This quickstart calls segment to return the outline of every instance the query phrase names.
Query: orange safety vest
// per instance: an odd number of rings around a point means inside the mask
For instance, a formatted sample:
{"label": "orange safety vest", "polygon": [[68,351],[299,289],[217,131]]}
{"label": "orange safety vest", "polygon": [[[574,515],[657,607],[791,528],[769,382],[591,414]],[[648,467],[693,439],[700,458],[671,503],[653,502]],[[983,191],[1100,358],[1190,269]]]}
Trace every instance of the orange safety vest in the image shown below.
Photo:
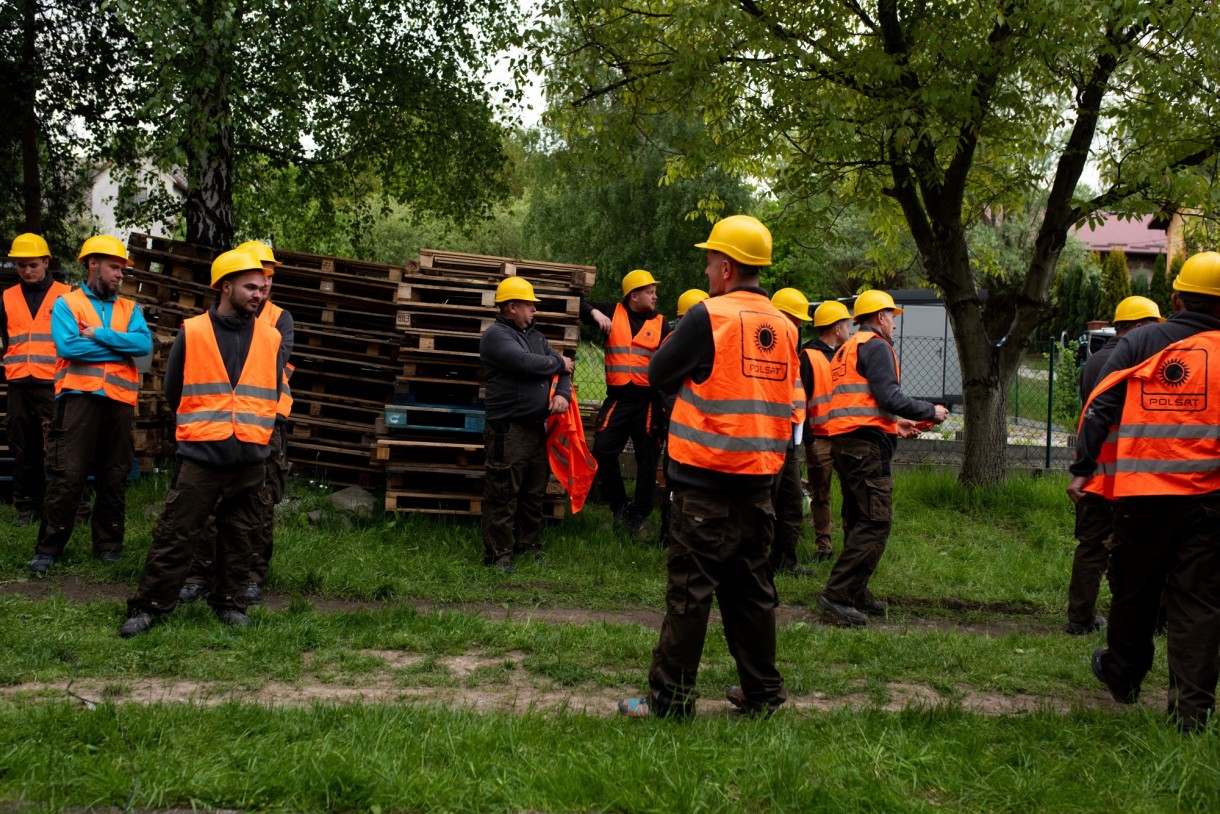
{"label": "orange safety vest", "polygon": [[[66,391],[78,391],[92,394],[101,389],[106,397],[134,407],[137,401],[139,386],[139,373],[130,357],[120,362],[78,362],[62,358],[57,359],[54,376],[56,396]],[[85,326],[106,327],[119,332],[125,332],[135,308],[135,303],[129,299],[115,298],[109,326],[102,326],[100,315],[82,288],[78,288],[63,295],[62,300],[66,303],[79,325]]]}
{"label": "orange safety vest", "polygon": [[829,413],[832,391],[832,375],[829,361],[823,353],[814,349],[805,349],[813,371],[813,390],[808,402],[808,423],[811,434],[818,436],[827,436],[826,426],[829,419]]}
{"label": "orange safety vest", "polygon": [[8,347],[4,356],[4,365],[6,380],[33,378],[51,382],[54,377],[57,355],[51,331],[51,315],[55,301],[71,290],[69,286],[58,282],[51,282],[36,316],[31,314],[19,283],[5,290],[3,296],[7,321]]}
{"label": "orange safety vest", "polygon": [[[277,405],[277,415],[283,419],[287,419],[291,412],[293,401],[289,381],[295,367],[286,361],[284,366],[279,399]],[[257,318],[273,328],[277,328],[279,319],[284,310],[268,300]]]}
{"label": "orange safety vest", "polygon": [[659,314],[645,322],[637,335],[632,335],[627,309],[621,303],[616,306],[612,320],[612,326],[605,345],[605,358],[606,382],[608,386],[619,386],[631,384],[647,387],[649,383],[647,373],[648,365],[661,340],[663,317]]}
{"label": "orange safety vest", "polygon": [[681,385],[671,417],[668,441],[670,458],[683,464],[729,474],[744,475],[773,475],[781,471],[792,436],[793,404],[793,383],[798,380],[798,331],[762,294],[738,290],[702,301],[708,313],[716,351],[712,370],[706,381],[697,384],[689,378]]}
{"label": "orange safety vest", "polygon": [[[826,435],[839,435],[866,427],[875,427],[886,433],[897,435],[897,423],[894,416],[882,410],[873,396],[867,379],[859,374],[857,367],[859,345],[872,340],[882,341],[894,353],[891,345],[872,331],[862,330],[852,335],[836,352],[830,365],[832,389],[827,418],[824,424]],[[899,376],[898,360],[894,354],[895,374]]]}
{"label": "orange safety vest", "polygon": [[[579,513],[582,509],[597,472],[597,464],[588,447],[577,400],[576,389],[574,384],[566,413],[549,415],[546,421],[548,461],[551,471],[569,496],[573,513]],[[550,396],[553,400],[558,381],[558,374],[552,381]]]}
{"label": "orange safety vest", "polygon": [[1092,392],[1082,414],[1081,424],[1094,398],[1124,381],[1128,388],[1118,424],[1111,431],[1098,459],[1098,471],[1084,489],[1109,499],[1139,496],[1171,495],[1186,496],[1220,492],[1220,331],[1206,331],[1176,342],[1136,366],[1110,373]]}
{"label": "orange safety vest", "polygon": [[280,334],[256,318],[249,350],[236,386],[232,385],[218,346],[210,315],[205,313],[183,322],[186,343],[182,393],[176,416],[176,440],[191,442],[221,441],[233,436],[247,443],[268,444],[274,427],[278,392],[275,374]]}

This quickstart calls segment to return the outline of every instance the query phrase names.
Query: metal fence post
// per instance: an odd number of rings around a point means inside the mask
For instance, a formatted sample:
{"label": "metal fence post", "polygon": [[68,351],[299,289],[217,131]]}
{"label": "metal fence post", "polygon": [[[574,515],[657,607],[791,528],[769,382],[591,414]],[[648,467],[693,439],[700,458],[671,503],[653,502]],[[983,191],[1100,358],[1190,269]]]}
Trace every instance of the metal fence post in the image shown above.
{"label": "metal fence post", "polygon": [[1053,432],[1053,410],[1054,382],[1056,366],[1055,356],[1057,343],[1051,341],[1049,350],[1048,359],[1047,418],[1045,462],[1045,467],[1048,472],[1051,467]]}

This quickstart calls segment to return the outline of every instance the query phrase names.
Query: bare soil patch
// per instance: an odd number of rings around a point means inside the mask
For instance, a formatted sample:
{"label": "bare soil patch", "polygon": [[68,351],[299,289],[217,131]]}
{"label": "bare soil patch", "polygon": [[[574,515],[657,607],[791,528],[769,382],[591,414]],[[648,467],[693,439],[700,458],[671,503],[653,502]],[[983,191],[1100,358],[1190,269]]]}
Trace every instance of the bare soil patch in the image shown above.
{"label": "bare soil patch", "polygon": [[[378,670],[329,678],[311,671],[299,682],[266,681],[245,683],[168,680],[153,678],[121,679],[77,679],[71,692],[90,701],[120,704],[190,704],[204,707],[233,702],[280,707],[305,706],[316,704],[421,704],[504,713],[615,715],[618,700],[640,694],[638,685],[603,686],[591,684],[563,686],[528,673],[520,664],[525,655],[518,652],[490,655],[473,651],[436,659],[450,683],[440,686],[420,686],[411,670],[425,660],[423,656],[395,651],[367,650],[357,651],[382,661]],[[832,696],[817,692],[790,696],[786,708],[796,713],[822,713],[845,708],[859,709],[874,708],[886,711],[948,707],[991,716],[1019,715],[1045,711],[1064,714],[1080,708],[1121,710],[1103,691],[1082,691],[1069,698],[1022,694],[1009,695],[959,686],[947,694],[927,685],[901,682],[886,684],[882,700],[860,682],[851,693]],[[29,682],[0,689],[0,700],[28,702],[61,700],[68,697],[66,683]],[[725,716],[736,714],[727,701],[709,689],[699,703],[700,715]],[[500,679],[493,683],[464,681],[482,669],[495,669]],[[1164,693],[1151,693],[1143,702],[1155,709],[1164,708]],[[307,668],[314,664],[310,654],[306,655]]]}
{"label": "bare soil patch", "polygon": [[[890,600],[893,614],[889,619],[872,621],[871,628],[885,631],[932,630],[996,637],[1016,633],[1039,635],[1058,632],[1061,622],[1036,616],[1037,608],[1024,603],[978,603],[949,597],[936,599],[903,598]],[[634,608],[607,611],[575,607],[511,607],[490,603],[441,603],[428,600],[391,599],[383,600],[357,600],[307,596],[305,600],[320,612],[345,613],[411,605],[421,613],[446,612],[465,613],[496,621],[535,622],[581,626],[592,624],[635,624],[659,630],[663,616],[662,609]],[[0,583],[0,594],[17,595],[39,601],[58,596],[72,602],[126,602],[132,588],[123,584],[88,582],[70,574],[58,578],[46,579],[33,578]],[[797,605],[781,604],[777,612],[779,625],[835,623],[817,610]],[[907,615],[920,608],[935,608],[966,613],[995,613],[1008,618],[984,620],[935,616],[927,618]],[[262,606],[272,612],[284,611],[299,595],[282,592],[265,591]],[[713,610],[712,621],[719,622],[719,614]]]}

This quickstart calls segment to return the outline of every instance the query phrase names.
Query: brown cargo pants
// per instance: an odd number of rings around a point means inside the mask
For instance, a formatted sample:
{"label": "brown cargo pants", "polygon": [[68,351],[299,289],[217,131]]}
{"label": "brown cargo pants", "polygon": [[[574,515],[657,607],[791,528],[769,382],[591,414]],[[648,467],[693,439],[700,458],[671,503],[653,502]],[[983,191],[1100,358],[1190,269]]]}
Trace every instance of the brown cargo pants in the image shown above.
{"label": "brown cargo pants", "polygon": [[1108,546],[1113,535],[1114,527],[1113,519],[1115,503],[1093,494],[1088,494],[1076,504],[1075,536],[1079,543],[1074,552],[1072,569],[1069,583],[1067,617],[1069,621],[1088,626],[1095,616],[1097,599],[1102,578],[1106,572],[1110,554]]}
{"label": "brown cargo pants", "polygon": [[802,498],[799,449],[793,447],[788,450],[783,468],[776,477],[772,497],[775,514],[774,534],[770,552],[770,563],[773,570],[790,570],[798,566],[798,544],[803,525]]}
{"label": "brown cargo pants", "polygon": [[539,533],[542,525],[545,493],[550,470],[546,450],[546,427],[543,421],[523,422],[506,420],[486,421],[484,433],[486,455],[481,527],[484,544],[484,564],[507,563],[513,553],[535,552],[540,549]]}
{"label": "brown cargo pants", "polygon": [[892,523],[892,503],[893,481],[890,475],[889,461],[878,444],[854,437],[836,436],[832,438],[832,451],[835,470],[840,480],[843,496],[842,518],[844,529],[843,550],[833,567],[823,594],[830,601],[864,608],[876,600],[867,586],[884,553]]}
{"label": "brown cargo pants", "polygon": [[14,459],[13,484],[13,504],[19,512],[41,515],[46,489],[45,448],[44,427],[49,429],[55,417],[55,400],[53,383],[49,382],[43,384],[9,383],[7,395],[7,414],[5,418],[7,441]]}
{"label": "brown cargo pants", "polygon": [[816,550],[820,553],[832,553],[833,549],[832,544],[831,487],[833,472],[832,442],[828,436],[813,436],[806,448],[807,478],[811,503],[810,519],[814,529]]}
{"label": "brown cargo pants", "polygon": [[695,688],[713,597],[718,601],[729,650],[735,661],[743,693],[752,709],[773,709],[783,704],[787,697],[782,678],[776,666],[776,595],[769,566],[767,547],[775,521],[770,489],[764,488],[739,494],[689,489],[674,491],[667,554],[666,612],[649,671],[650,705],[653,715],[680,717],[693,714],[698,695]]}

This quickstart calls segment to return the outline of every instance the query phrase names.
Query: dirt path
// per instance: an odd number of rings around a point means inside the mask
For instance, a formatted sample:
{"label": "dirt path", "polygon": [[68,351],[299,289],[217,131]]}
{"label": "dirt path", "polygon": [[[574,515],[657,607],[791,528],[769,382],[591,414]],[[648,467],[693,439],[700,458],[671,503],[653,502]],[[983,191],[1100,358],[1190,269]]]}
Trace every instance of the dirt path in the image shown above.
{"label": "dirt path", "polygon": [[[1014,603],[973,603],[954,598],[933,599],[912,599],[895,602],[893,619],[872,621],[870,627],[885,631],[942,631],[996,637],[1015,633],[1039,635],[1059,632],[1060,624],[1035,615],[1037,608]],[[311,596],[306,598],[319,612],[350,612],[411,605],[421,613],[444,611],[465,613],[496,621],[537,622],[552,624],[584,625],[598,623],[635,624],[659,630],[663,614],[661,610],[643,608],[605,611],[582,608],[554,607],[511,607],[490,603],[439,603],[428,600],[350,600]],[[124,584],[87,582],[71,575],[56,579],[27,579],[0,583],[0,595],[16,595],[35,600],[46,600],[59,595],[71,602],[126,602],[132,588]],[[781,625],[806,624],[830,624],[822,613],[802,606],[780,605],[777,618]],[[1007,618],[981,621],[940,616],[921,617],[915,614],[932,610],[1003,615]],[[292,594],[267,591],[262,606],[271,612],[284,611],[295,598]],[[713,610],[713,621],[718,622],[718,613]]]}
{"label": "dirt path", "polygon": [[[180,703],[207,706],[236,702],[281,707],[321,704],[424,704],[491,712],[614,716],[619,699],[639,695],[639,687],[626,682],[616,687],[597,685],[562,686],[528,673],[521,665],[525,655],[517,651],[489,657],[475,652],[436,659],[446,674],[446,686],[419,686],[411,683],[411,669],[425,661],[423,656],[392,651],[366,650],[358,652],[382,662],[376,670],[355,675],[325,676],[309,670],[300,682],[269,681],[260,685],[139,678],[130,680],[85,678],[75,681],[70,689],[79,699],[120,704]],[[1103,691],[1081,691],[1068,698],[1022,694],[1008,695],[960,686],[948,695],[926,685],[897,682],[886,685],[883,701],[860,682],[852,692],[834,697],[819,693],[790,696],[786,709],[802,715],[848,708],[895,712],[910,708],[948,707],[991,716],[1017,715],[1043,711],[1066,714],[1076,709],[1121,710]],[[25,702],[62,700],[68,697],[67,682],[31,682],[0,688],[0,699]],[[699,715],[727,716],[736,714],[731,705],[714,692],[699,701]],[[1152,692],[1143,701],[1155,709],[1164,708],[1165,694]]]}

